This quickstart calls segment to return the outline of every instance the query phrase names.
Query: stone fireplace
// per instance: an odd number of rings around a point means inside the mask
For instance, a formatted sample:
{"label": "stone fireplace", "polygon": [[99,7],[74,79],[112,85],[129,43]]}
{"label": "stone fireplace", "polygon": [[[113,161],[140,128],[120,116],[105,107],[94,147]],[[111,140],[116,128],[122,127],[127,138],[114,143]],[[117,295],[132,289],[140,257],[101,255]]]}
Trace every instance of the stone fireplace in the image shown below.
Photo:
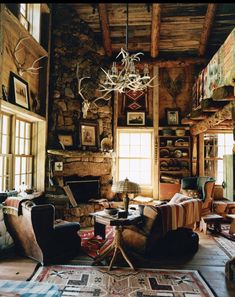
{"label": "stone fireplace", "polygon": [[[105,199],[110,200],[114,197],[111,191],[112,169],[112,155],[108,152],[70,151],[52,150],[48,150],[48,153],[52,161],[51,168],[55,162],[62,162],[63,166],[63,171],[53,171],[53,177],[54,185],[48,185],[47,193],[50,193],[50,200],[56,200],[55,204],[61,204],[63,199],[65,202],[63,205],[60,217],[69,221],[75,221],[80,222],[81,226],[85,227],[93,225],[92,218],[88,215],[91,213],[103,209],[102,205],[96,202],[89,202],[90,199]],[[74,206],[69,201],[68,196],[64,190],[64,186],[69,185],[76,201],[78,205]]]}

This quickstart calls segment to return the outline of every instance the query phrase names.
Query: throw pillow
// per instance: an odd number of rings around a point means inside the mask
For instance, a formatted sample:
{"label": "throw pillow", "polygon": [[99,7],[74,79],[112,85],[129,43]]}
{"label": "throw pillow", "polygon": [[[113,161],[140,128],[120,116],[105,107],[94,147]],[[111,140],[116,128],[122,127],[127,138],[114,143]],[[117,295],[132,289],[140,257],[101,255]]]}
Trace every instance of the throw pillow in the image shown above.
{"label": "throw pillow", "polygon": [[181,193],[178,193],[174,194],[174,195],[168,203],[169,204],[176,204],[174,203],[178,204],[184,201],[191,200],[192,198],[188,196],[184,195]]}
{"label": "throw pillow", "polygon": [[198,190],[188,189],[181,189],[180,192],[182,194],[189,197],[196,199],[196,198],[200,199],[200,194]]}

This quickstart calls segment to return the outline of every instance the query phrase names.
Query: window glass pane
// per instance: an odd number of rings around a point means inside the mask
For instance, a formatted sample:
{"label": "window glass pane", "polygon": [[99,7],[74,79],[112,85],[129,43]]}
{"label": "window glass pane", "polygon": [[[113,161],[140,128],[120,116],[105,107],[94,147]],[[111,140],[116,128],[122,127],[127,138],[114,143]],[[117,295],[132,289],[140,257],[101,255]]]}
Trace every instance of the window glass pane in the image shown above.
{"label": "window glass pane", "polygon": [[31,125],[28,123],[26,123],[26,133],[25,137],[29,139],[30,137],[31,139]]}
{"label": "window glass pane", "polygon": [[19,154],[19,138],[16,138],[15,141],[15,154]]}
{"label": "window glass pane", "polygon": [[21,161],[20,163],[21,158],[20,157],[16,157],[15,160],[15,174],[19,174],[21,170]]}
{"label": "window glass pane", "polygon": [[2,152],[3,154],[7,154],[8,152],[8,139],[6,135],[2,135]]}
{"label": "window glass pane", "polygon": [[25,143],[25,154],[27,155],[28,154],[29,156],[30,152],[30,140],[26,140]]}
{"label": "window glass pane", "polygon": [[129,138],[129,134],[125,133],[121,133],[120,135],[119,133],[119,144],[120,146],[125,145],[129,145],[129,141],[130,143]]}
{"label": "window glass pane", "polygon": [[16,131],[15,132],[17,138],[19,135],[19,120],[16,120],[16,124],[15,127]]}
{"label": "window glass pane", "polygon": [[130,144],[133,145],[140,145],[141,135],[138,133],[130,133]]}
{"label": "window glass pane", "polygon": [[140,146],[136,146],[134,145],[130,147],[130,156],[133,157],[139,157],[140,155]]}
{"label": "window glass pane", "polygon": [[9,134],[9,125],[10,127],[9,123],[10,125],[9,118],[9,117],[4,115],[3,118],[2,129],[2,133],[5,134]]}
{"label": "window glass pane", "polygon": [[19,191],[20,183],[21,185],[20,176],[19,175],[15,175],[15,190]]}
{"label": "window glass pane", "polygon": [[129,146],[120,146],[119,151],[120,158],[121,157],[128,157],[129,155]]}
{"label": "window glass pane", "polygon": [[21,121],[20,122],[20,137],[23,137],[21,138],[25,137],[25,122]]}
{"label": "window glass pane", "polygon": [[24,154],[24,139],[20,139],[20,145],[19,150],[19,154]]}
{"label": "window glass pane", "polygon": [[33,161],[32,157],[28,157],[30,158],[27,158],[27,171],[28,173],[32,173],[32,159]]}
{"label": "window glass pane", "polygon": [[26,158],[24,157],[22,158],[21,169],[21,173],[26,173]]}

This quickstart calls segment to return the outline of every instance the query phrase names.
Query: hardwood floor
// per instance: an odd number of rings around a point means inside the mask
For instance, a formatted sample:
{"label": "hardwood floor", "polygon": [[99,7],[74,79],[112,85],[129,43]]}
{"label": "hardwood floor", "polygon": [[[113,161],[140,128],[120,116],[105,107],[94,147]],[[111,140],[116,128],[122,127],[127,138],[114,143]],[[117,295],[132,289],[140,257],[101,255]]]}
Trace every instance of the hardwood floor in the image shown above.
{"label": "hardwood floor", "polygon": [[[211,235],[204,235],[203,233],[199,232],[200,239],[198,252],[190,258],[165,260],[153,260],[139,259],[138,263],[136,263],[137,267],[171,268],[172,269],[186,269],[199,270],[201,274],[217,295],[219,297],[235,297],[235,282],[229,281],[225,278],[224,268],[226,261],[230,259],[221,248],[220,248]],[[26,280],[32,275],[37,265],[35,261],[28,258],[18,257],[10,254],[0,258],[0,279],[21,280]],[[73,260],[66,264],[73,264],[77,262]]]}

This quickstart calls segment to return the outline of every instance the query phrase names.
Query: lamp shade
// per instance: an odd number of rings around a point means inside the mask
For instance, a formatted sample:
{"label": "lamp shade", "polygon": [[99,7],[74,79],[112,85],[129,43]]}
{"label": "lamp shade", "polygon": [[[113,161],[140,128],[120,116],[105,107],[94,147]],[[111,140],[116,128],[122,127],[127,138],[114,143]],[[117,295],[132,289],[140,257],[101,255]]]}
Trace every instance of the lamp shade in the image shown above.
{"label": "lamp shade", "polygon": [[126,178],[124,181],[120,181],[116,183],[112,186],[112,191],[115,193],[129,193],[136,194],[140,193],[140,187],[137,183],[131,182]]}

